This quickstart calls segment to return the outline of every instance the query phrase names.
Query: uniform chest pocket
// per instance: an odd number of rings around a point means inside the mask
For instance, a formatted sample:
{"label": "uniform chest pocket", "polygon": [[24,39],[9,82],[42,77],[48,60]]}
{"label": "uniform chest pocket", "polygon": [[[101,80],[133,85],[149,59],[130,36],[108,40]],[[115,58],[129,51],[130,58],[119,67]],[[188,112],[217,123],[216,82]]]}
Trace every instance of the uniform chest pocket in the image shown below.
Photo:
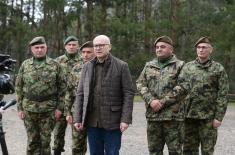
{"label": "uniform chest pocket", "polygon": [[35,82],[39,80],[39,74],[38,76],[37,71],[29,68],[25,70],[23,74],[23,77],[24,83],[29,84],[35,83]]}
{"label": "uniform chest pocket", "polygon": [[168,73],[167,75],[166,73],[166,78],[171,79],[169,80],[173,80],[177,79],[177,73]]}
{"label": "uniform chest pocket", "polygon": [[175,86],[177,82],[177,75],[173,73],[168,73],[170,74],[165,74],[165,76],[163,76],[162,81],[161,81],[163,85],[164,83],[164,86],[168,86],[168,88],[171,88]]}
{"label": "uniform chest pocket", "polygon": [[161,74],[159,70],[151,69],[151,68],[147,70],[146,71],[146,76],[147,80],[151,80],[154,79],[155,80],[160,78]]}
{"label": "uniform chest pocket", "polygon": [[218,80],[218,75],[217,74],[212,72],[213,73],[209,74],[207,79],[210,84],[215,85],[219,82],[217,82]]}
{"label": "uniform chest pocket", "polygon": [[49,83],[55,83],[56,81],[56,73],[52,71],[44,71],[46,72],[42,72],[41,78],[41,82],[42,81],[48,84]]}

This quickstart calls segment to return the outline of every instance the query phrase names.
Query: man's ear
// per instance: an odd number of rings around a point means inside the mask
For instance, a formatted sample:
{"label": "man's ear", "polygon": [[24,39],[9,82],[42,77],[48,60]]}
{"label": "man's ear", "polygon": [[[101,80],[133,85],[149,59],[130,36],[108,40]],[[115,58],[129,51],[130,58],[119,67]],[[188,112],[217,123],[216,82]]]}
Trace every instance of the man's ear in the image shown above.
{"label": "man's ear", "polygon": [[109,45],[109,50],[113,49],[112,48],[112,44]]}
{"label": "man's ear", "polygon": [[213,52],[213,47],[211,47],[210,54]]}

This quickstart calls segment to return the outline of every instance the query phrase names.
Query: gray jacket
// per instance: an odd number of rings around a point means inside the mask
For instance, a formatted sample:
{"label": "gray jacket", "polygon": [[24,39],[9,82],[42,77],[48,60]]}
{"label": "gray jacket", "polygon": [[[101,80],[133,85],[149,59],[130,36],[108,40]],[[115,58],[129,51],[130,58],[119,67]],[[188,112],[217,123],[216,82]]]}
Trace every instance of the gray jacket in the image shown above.
{"label": "gray jacket", "polygon": [[[133,106],[134,90],[132,81],[129,69],[127,63],[109,54],[107,61],[104,67],[104,73],[105,75],[102,81],[102,88],[103,102],[101,105],[101,119],[103,127],[110,130],[115,129],[120,129],[120,122],[124,122],[129,124],[132,123],[132,116]],[[82,123],[84,127],[86,125],[88,108],[88,104],[91,99],[92,80],[95,66],[96,58],[91,61],[85,64],[84,65],[82,70],[81,77],[78,88],[74,105],[75,105],[74,120],[77,123]]]}

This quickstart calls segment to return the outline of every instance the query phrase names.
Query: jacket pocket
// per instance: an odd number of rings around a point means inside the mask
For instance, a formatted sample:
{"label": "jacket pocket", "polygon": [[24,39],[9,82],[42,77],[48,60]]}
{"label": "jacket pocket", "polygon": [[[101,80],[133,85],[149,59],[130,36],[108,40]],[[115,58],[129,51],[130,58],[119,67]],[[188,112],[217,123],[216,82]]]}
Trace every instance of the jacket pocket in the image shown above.
{"label": "jacket pocket", "polygon": [[121,113],[122,107],[123,106],[111,106],[111,124],[113,124],[120,123],[121,117],[122,111]]}

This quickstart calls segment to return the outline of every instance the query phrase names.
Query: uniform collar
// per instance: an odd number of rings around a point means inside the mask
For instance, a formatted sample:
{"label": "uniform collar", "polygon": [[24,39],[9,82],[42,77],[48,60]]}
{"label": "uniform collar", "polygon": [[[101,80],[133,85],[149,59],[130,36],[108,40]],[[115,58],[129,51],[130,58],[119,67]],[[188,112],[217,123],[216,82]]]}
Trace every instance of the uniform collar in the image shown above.
{"label": "uniform collar", "polygon": [[81,57],[78,51],[77,53],[71,55],[66,52],[65,55],[65,61],[73,60],[78,61],[82,60],[81,59]]}
{"label": "uniform collar", "polygon": [[154,60],[150,62],[150,66],[159,68],[163,68],[170,64],[175,63],[177,61],[177,57],[173,54],[172,54],[171,58],[165,62],[163,63],[159,62],[159,61],[156,57]]}
{"label": "uniform collar", "polygon": [[197,66],[202,68],[206,68],[210,67],[212,63],[212,59],[211,58],[207,59],[209,60],[203,63],[200,63],[199,58],[196,58],[195,61],[194,61]]}
{"label": "uniform collar", "polygon": [[[51,59],[47,56],[46,55],[45,62],[45,63],[50,64],[50,60],[48,59]],[[29,64],[33,65],[34,64],[34,60],[35,58],[33,56],[30,60],[30,63]]]}

